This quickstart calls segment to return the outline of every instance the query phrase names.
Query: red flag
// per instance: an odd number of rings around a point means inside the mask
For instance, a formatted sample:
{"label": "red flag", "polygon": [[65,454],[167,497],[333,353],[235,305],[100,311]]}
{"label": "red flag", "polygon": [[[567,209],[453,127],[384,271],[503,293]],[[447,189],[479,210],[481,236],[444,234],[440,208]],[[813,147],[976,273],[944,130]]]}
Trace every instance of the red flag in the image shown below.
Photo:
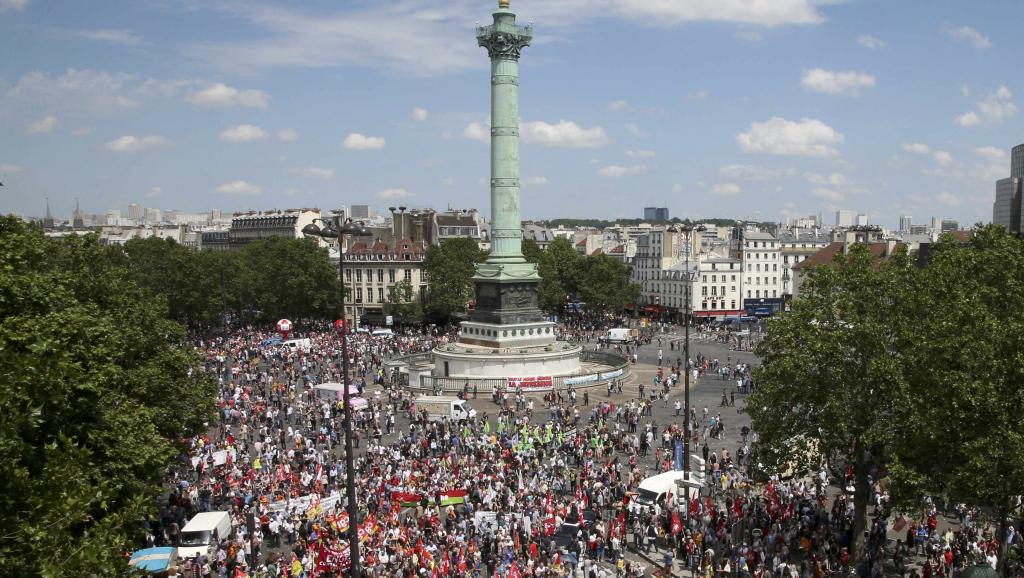
{"label": "red flag", "polygon": [[522,578],[519,570],[517,565],[513,560],[511,567],[507,576],[507,578]]}
{"label": "red flag", "polygon": [[677,512],[673,511],[672,516],[672,523],[671,528],[673,534],[678,534],[682,529],[682,525],[679,516]]}

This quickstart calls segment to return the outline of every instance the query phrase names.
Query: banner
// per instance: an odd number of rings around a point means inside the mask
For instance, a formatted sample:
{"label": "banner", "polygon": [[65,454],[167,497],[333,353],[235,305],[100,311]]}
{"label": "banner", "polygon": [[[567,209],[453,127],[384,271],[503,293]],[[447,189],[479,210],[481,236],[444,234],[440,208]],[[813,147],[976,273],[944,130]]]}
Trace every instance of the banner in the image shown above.
{"label": "banner", "polygon": [[584,384],[598,381],[598,374],[590,374],[588,375],[567,377],[563,379],[563,383],[567,386]]}
{"label": "banner", "polygon": [[440,506],[456,505],[465,503],[469,491],[460,489],[458,490],[451,490],[440,494]]}
{"label": "banner", "polygon": [[551,376],[534,376],[532,377],[511,377],[507,378],[507,386],[511,389],[518,387],[523,389],[544,388],[552,388],[553,380]]}
{"label": "banner", "polygon": [[621,368],[609,372],[601,373],[600,375],[600,379],[603,380],[614,378],[623,375],[624,370]]}

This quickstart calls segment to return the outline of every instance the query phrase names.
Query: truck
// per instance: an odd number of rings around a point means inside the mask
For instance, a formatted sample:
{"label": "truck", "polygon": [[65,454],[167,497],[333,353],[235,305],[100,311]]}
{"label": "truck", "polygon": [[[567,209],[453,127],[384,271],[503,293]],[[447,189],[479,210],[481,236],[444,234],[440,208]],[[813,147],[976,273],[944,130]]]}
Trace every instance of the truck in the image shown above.
{"label": "truck", "polygon": [[636,331],[629,328],[613,328],[608,330],[605,340],[609,343],[625,343],[633,341],[636,336]]}
{"label": "truck", "polygon": [[415,399],[415,406],[417,411],[426,411],[428,421],[441,421],[445,419],[454,422],[462,422],[475,417],[477,412],[465,400],[454,397],[440,396],[422,396]]}
{"label": "truck", "polygon": [[198,555],[211,556],[220,540],[231,539],[234,531],[230,513],[226,511],[199,512],[182,528],[177,545],[177,557],[186,560],[191,559]]}

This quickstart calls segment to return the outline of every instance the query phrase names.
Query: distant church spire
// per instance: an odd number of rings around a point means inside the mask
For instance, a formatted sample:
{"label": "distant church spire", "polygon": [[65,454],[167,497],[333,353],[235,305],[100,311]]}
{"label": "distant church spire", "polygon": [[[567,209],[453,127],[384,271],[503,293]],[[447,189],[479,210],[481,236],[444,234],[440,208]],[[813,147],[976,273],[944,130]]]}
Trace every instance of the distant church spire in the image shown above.
{"label": "distant church spire", "polygon": [[51,210],[48,197],[46,199],[46,209],[45,216],[43,220],[43,229],[52,229],[54,225],[54,220],[52,216]]}
{"label": "distant church spire", "polygon": [[84,228],[84,220],[81,213],[79,205],[79,200],[76,196],[76,206],[73,218],[73,228],[77,229]]}

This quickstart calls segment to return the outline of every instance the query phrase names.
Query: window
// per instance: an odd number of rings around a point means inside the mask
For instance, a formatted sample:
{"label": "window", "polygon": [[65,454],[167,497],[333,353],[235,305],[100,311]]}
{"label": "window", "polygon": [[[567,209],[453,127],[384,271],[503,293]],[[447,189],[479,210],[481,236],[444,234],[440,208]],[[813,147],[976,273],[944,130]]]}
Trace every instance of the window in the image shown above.
{"label": "window", "polygon": [[349,269],[345,271],[346,275],[346,281],[347,283],[351,283],[352,277],[352,271],[353,270]]}
{"label": "window", "polygon": [[789,260],[789,259],[788,255],[784,255],[783,258],[783,260],[784,264],[788,264]]}
{"label": "window", "polygon": [[736,291],[736,286],[734,285],[733,284],[730,288],[731,291],[734,292]]}
{"label": "window", "polygon": [[394,283],[395,281],[395,270],[393,269],[389,269],[388,272],[388,279],[389,283]]}
{"label": "window", "polygon": [[735,309],[736,307],[736,302],[737,301],[733,300],[731,302],[731,309]]}
{"label": "window", "polygon": [[736,281],[736,277],[735,275],[731,275],[730,281],[734,282]]}
{"label": "window", "polygon": [[708,276],[704,275],[702,277],[702,282],[706,283],[707,281],[707,277]]}
{"label": "window", "polygon": [[753,295],[751,295],[751,290],[748,289],[747,297],[749,298]]}
{"label": "window", "polygon": [[772,279],[772,283],[773,285],[777,284],[777,277],[773,277]]}
{"label": "window", "polygon": [[702,286],[702,295],[705,296],[707,295],[707,286]]}
{"label": "window", "polygon": [[760,290],[755,290],[755,298],[760,298]]}
{"label": "window", "polygon": [[404,275],[403,279],[406,281],[411,281],[412,272],[411,269],[405,269],[404,271]]}
{"label": "window", "polygon": [[777,297],[777,292],[776,290],[772,290],[772,298]]}
{"label": "window", "polygon": [[760,264],[756,264],[756,271],[760,271],[761,269],[761,268]]}
{"label": "window", "polygon": [[378,286],[377,293],[378,297],[378,301],[382,303],[384,302],[384,292],[383,288],[379,287]]}
{"label": "window", "polygon": [[362,270],[357,268],[356,273],[356,282],[361,283],[362,281]]}
{"label": "window", "polygon": [[358,303],[362,303],[363,299],[363,289],[361,288],[356,288],[355,298],[355,302]]}
{"label": "window", "polygon": [[772,267],[772,271],[775,272],[777,271],[777,264],[773,264]]}
{"label": "window", "polygon": [[748,263],[748,267],[747,270],[748,272],[752,271],[752,265]]}
{"label": "window", "polygon": [[373,289],[371,288],[367,288],[366,297],[366,302],[369,303],[373,303]]}
{"label": "window", "polygon": [[717,277],[716,275],[712,275],[712,283],[717,282]]}
{"label": "window", "polygon": [[377,272],[377,281],[381,283],[383,283],[383,276],[384,270],[382,269],[378,269]]}
{"label": "window", "polygon": [[711,287],[712,291],[711,292],[712,296],[717,296],[717,286],[713,286]]}

